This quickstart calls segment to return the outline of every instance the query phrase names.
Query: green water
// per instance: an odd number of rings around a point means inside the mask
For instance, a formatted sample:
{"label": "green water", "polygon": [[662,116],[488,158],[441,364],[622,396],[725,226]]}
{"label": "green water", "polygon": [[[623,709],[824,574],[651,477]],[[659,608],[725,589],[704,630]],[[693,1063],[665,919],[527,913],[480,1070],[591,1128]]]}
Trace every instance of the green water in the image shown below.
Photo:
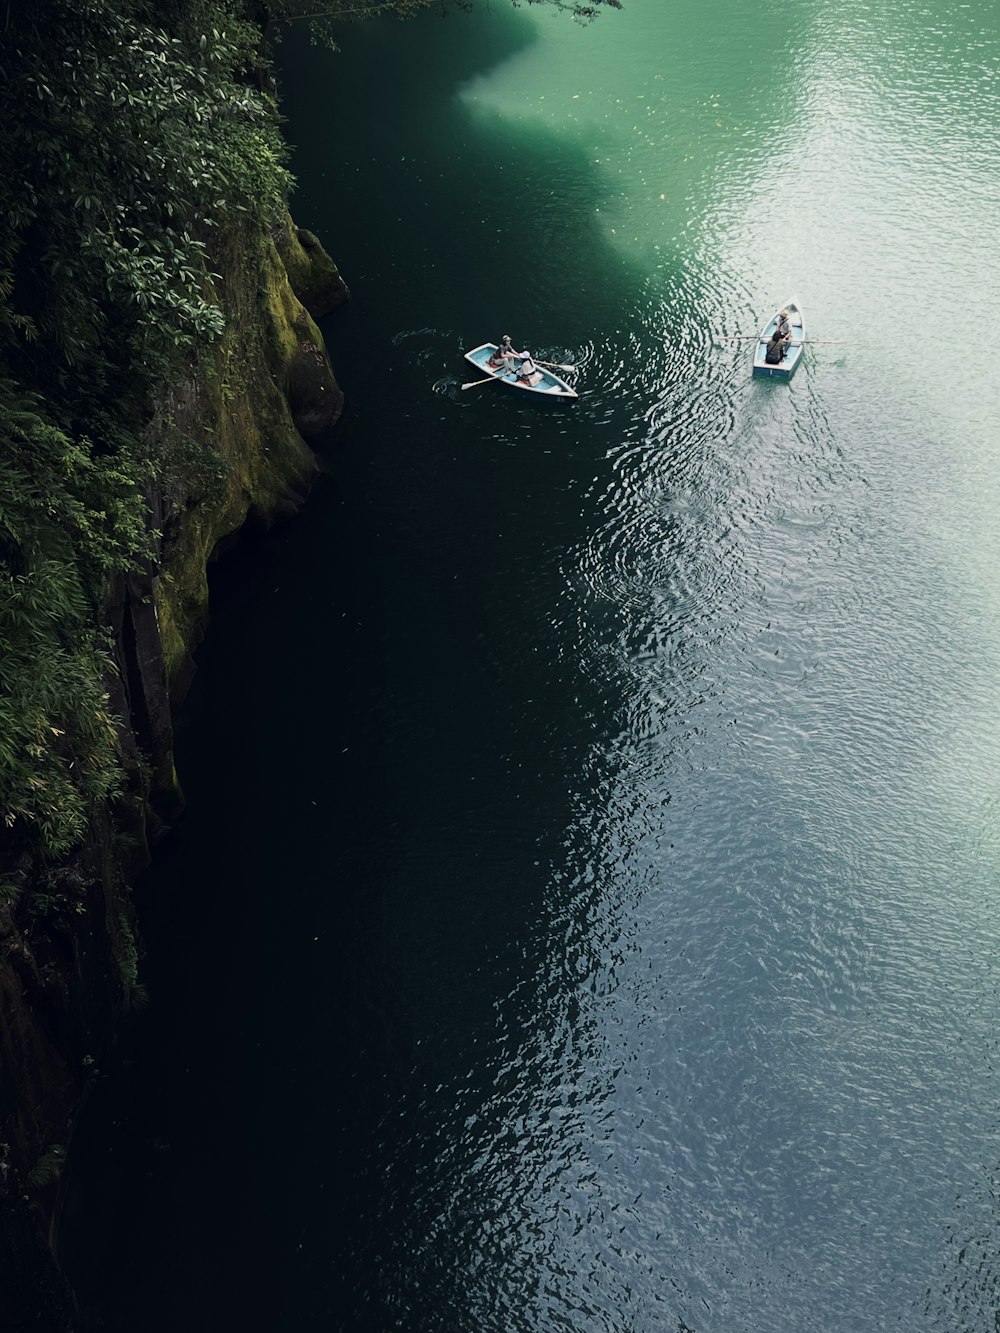
{"label": "green water", "polygon": [[[204,648],[178,754],[190,810],[141,891],[153,1003],[137,1063],[113,1080],[78,1156],[73,1216],[106,1215],[114,1264],[78,1231],[76,1274],[108,1328],[342,1330],[346,1333],[768,1333],[995,1330],[1000,1224],[996,1206],[1000,707],[998,286],[995,259],[1000,182],[1000,24],[993,5],[793,3],[688,7],[634,0],[585,28],[542,6],[343,30],[339,56],[292,39],[281,56],[299,223],[320,233],[355,293],[323,329],[351,404],[327,482],[304,515],[216,577],[214,630]],[[542,358],[574,363],[577,404],[538,406],[492,385],[466,392],[462,350],[506,333]],[[749,346],[713,336],[753,332],[780,301],[796,296],[815,340],[791,384],[752,381]]]}

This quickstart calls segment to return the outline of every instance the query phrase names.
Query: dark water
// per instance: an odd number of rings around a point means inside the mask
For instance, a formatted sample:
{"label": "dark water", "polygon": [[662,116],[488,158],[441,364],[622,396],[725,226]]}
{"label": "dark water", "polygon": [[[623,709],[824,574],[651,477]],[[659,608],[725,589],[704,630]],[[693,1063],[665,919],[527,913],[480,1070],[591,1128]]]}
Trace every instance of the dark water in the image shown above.
{"label": "dark water", "polygon": [[[338,57],[293,41],[282,84],[300,184],[294,212],[338,257],[356,300],[324,328],[351,408],[329,477],[305,514],[216,571],[214,621],[178,746],[189,811],[140,889],[151,1001],[127,1065],[108,1076],[81,1135],[66,1228],[66,1256],[97,1326],[133,1333],[321,1329],[360,1333],[700,1333],[994,1330],[1000,1305],[998,966],[1000,671],[998,380],[995,369],[1000,23],[987,3],[719,5],[707,12],[634,0],[586,30],[542,9],[345,32]],[[492,385],[462,393],[462,349],[505,332],[543,358],[578,364],[576,405],[527,404]],[[791,385],[751,382],[746,344],[715,345],[712,332],[746,332],[793,294],[819,339]]]}

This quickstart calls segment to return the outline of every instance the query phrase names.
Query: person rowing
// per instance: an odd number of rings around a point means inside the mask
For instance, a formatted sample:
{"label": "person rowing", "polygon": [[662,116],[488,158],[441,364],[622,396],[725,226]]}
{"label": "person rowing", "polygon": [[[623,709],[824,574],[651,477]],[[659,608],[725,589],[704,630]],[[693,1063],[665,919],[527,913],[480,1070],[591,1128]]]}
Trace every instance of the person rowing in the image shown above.
{"label": "person rowing", "polygon": [[498,370],[502,367],[508,372],[513,372],[521,355],[514,349],[509,335],[503,335],[501,342],[491,354],[486,363],[487,368],[491,370]]}
{"label": "person rowing", "polygon": [[773,333],[767,345],[764,358],[767,364],[780,364],[784,356],[786,341],[777,327]]}

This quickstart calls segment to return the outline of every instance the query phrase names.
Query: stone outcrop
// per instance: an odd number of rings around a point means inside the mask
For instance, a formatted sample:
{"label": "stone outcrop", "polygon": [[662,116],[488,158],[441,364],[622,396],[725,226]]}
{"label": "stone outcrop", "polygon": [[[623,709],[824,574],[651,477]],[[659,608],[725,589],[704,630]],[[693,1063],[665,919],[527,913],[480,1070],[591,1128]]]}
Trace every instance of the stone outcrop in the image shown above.
{"label": "stone outcrop", "polygon": [[286,218],[275,234],[275,244],[285,266],[292,289],[313,319],[320,319],[338,308],[350,299],[350,292],[337,267],[326,253],[316,236],[311,231],[296,227],[290,218]]}

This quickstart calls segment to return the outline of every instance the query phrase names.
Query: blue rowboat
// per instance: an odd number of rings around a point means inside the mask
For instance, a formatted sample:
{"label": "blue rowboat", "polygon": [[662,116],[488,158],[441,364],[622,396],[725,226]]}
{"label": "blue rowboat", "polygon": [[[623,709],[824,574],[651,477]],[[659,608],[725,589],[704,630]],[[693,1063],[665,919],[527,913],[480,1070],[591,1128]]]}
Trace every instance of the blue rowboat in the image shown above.
{"label": "blue rowboat", "polygon": [[[775,377],[787,380],[791,378],[803,355],[803,345],[806,335],[803,315],[796,301],[790,300],[777,310],[762,328],[755,349],[752,375],[760,377]],[[768,364],[765,359],[766,346],[777,324],[779,312],[786,309],[791,327],[791,340],[787,343],[782,361],[777,364]]]}
{"label": "blue rowboat", "polygon": [[550,370],[536,363],[537,370],[530,383],[518,379],[516,373],[508,371],[503,367],[496,368],[487,364],[490,357],[497,349],[497,345],[493,343],[485,343],[465,353],[465,359],[485,375],[491,375],[500,380],[505,386],[548,398],[575,399],[579,396],[569,385]]}

